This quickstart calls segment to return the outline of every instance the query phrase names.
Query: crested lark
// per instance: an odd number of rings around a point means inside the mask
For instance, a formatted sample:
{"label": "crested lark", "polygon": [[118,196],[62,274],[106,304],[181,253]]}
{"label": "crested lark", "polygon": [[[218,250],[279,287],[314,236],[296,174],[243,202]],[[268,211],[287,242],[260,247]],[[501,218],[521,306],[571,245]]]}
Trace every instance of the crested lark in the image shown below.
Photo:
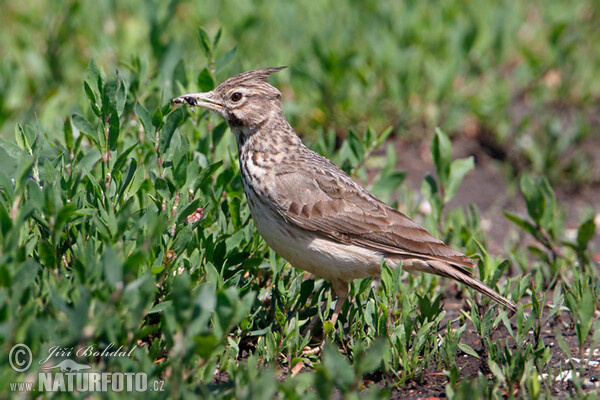
{"label": "crested lark", "polygon": [[225,119],[236,138],[239,152],[239,160],[244,189],[255,225],[269,246],[293,266],[310,272],[331,282],[333,290],[338,298],[330,321],[335,324],[343,303],[348,298],[348,282],[357,278],[379,275],[382,260],[392,268],[402,262],[402,269],[412,273],[425,272],[456,280],[491,298],[509,309],[516,311],[516,305],[472,276],[473,260],[447,246],[405,215],[380,201],[329,160],[309,149],[303,144],[283,115],[281,103],[281,92],[266,82],[270,74],[284,67],[254,70],[237,75],[227,80],[211,92],[187,94],[176,98],[172,102],[211,109]]}

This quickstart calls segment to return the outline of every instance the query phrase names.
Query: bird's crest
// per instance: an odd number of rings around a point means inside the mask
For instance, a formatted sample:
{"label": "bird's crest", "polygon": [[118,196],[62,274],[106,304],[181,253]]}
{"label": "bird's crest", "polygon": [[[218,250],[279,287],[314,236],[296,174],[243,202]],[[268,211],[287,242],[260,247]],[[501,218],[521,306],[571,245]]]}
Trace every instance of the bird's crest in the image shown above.
{"label": "bird's crest", "polygon": [[252,81],[260,80],[266,82],[272,73],[279,71],[283,69],[287,68],[287,66],[281,66],[279,67],[274,67],[258,69],[245,72],[234,76],[225,81],[228,85],[238,85],[246,83]]}

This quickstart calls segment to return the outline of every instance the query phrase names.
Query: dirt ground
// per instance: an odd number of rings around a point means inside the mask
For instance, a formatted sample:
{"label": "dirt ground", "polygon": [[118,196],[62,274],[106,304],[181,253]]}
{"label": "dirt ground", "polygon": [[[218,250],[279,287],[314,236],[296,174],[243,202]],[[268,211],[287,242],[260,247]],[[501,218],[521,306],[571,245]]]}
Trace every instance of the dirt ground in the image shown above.
{"label": "dirt ground", "polygon": [[[527,215],[525,202],[517,188],[508,188],[506,173],[515,173],[519,171],[502,171],[498,154],[482,145],[480,137],[463,138],[453,139],[453,158],[475,156],[475,169],[467,174],[456,196],[447,208],[466,207],[471,201],[477,205],[481,213],[483,227],[488,237],[488,250],[493,254],[505,254],[505,239],[516,231],[503,214],[507,211],[523,216]],[[597,225],[600,218],[600,173],[597,173],[594,184],[584,187],[554,187],[558,203],[566,212],[566,233],[575,236],[584,211],[590,207],[595,211]],[[435,172],[430,154],[429,142],[411,143],[398,140],[394,143],[399,155],[399,169],[407,171],[406,183],[418,193],[425,174]],[[565,314],[552,320],[543,333],[543,341],[551,347],[552,356],[548,367],[553,370],[569,370],[570,367],[566,356],[555,341],[554,330],[559,329],[573,353],[573,358],[578,352],[577,341],[573,327],[573,321]],[[394,399],[430,399],[445,398],[446,377],[433,369],[425,375],[423,382],[413,382],[394,392]],[[492,377],[486,365],[473,357],[463,354],[459,354],[458,360],[461,378],[476,376],[480,373]],[[600,355],[597,348],[590,358],[593,363],[587,369],[584,375],[588,391],[599,386],[600,372]],[[574,394],[569,378],[553,382],[552,395],[558,398],[565,398]],[[485,351],[472,325],[467,327],[461,341],[479,352]],[[456,318],[464,304],[460,299],[454,300],[448,295],[444,307],[450,319]],[[600,262],[600,235],[596,234],[593,240],[594,259]],[[589,151],[600,153],[600,141],[589,142]],[[600,171],[600,157],[595,157],[594,171]],[[506,337],[505,327],[495,333],[498,338]],[[512,393],[520,397],[527,397],[526,393]],[[534,242],[530,238],[523,236],[522,240]]]}
{"label": "dirt ground", "polygon": [[[505,171],[501,170],[501,162],[495,158],[499,155],[482,145],[480,137],[462,137],[452,141],[453,159],[474,156],[475,168],[466,175],[455,197],[451,201],[447,209],[465,207],[471,202],[475,203],[481,212],[482,224],[488,238],[488,250],[493,254],[503,254],[505,250],[505,239],[514,228],[513,224],[503,215],[506,210],[521,216],[527,216],[525,201],[517,188],[509,188]],[[595,210],[597,225],[600,220],[600,155],[595,158],[595,182],[588,186],[554,187],[558,204],[566,213],[566,230],[570,234],[575,236],[584,211],[590,208]],[[418,193],[426,173],[434,174],[435,170],[431,159],[429,142],[405,142],[398,139],[395,143],[399,161],[398,168],[407,171],[406,183]],[[600,235],[596,234],[592,241],[596,254],[596,260],[600,260]],[[590,152],[600,154],[600,139],[586,144]],[[515,173],[518,171],[508,171],[508,173]]]}

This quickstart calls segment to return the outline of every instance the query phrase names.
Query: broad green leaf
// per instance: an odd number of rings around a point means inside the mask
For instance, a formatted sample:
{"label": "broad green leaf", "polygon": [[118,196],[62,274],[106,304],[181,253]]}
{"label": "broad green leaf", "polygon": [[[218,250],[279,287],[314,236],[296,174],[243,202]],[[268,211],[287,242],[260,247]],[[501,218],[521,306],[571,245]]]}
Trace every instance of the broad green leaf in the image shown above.
{"label": "broad green leaf", "polygon": [[535,237],[538,237],[539,233],[539,232],[535,226],[529,222],[523,219],[516,215],[509,212],[504,212],[505,217],[530,234]]}
{"label": "broad green leaf", "polygon": [[184,59],[180,59],[177,63],[173,71],[173,76],[172,80],[176,85],[178,84],[182,86],[183,87],[187,87],[188,84],[185,69]]}
{"label": "broad green leaf", "polygon": [[26,135],[25,134],[24,130],[20,124],[15,125],[15,140],[17,144],[22,150],[26,150],[29,152],[31,151],[31,147],[28,140]]}
{"label": "broad green leaf", "polygon": [[225,122],[221,122],[220,124],[215,127],[212,131],[212,140],[213,146],[217,146],[220,142],[222,138],[228,127],[227,123]]}
{"label": "broad green leaf", "polygon": [[102,74],[100,70],[95,62],[96,61],[92,58],[88,64],[86,81],[93,82],[97,83],[98,85],[97,90],[98,88],[98,92],[102,92],[103,83],[103,79]]}
{"label": "broad green leaf", "polygon": [[[164,115],[163,115],[161,107],[157,107],[157,108],[152,116],[152,117],[151,121],[153,126],[158,129],[162,128],[162,127],[164,123]],[[146,132],[149,133],[149,131]]]}
{"label": "broad green leaf", "polygon": [[202,69],[198,76],[197,83],[200,91],[203,92],[207,92],[213,90],[215,86],[215,83],[213,78],[210,72],[207,68],[203,68],[205,69]]}
{"label": "broad green leaf", "polygon": [[172,112],[168,115],[163,129],[160,135],[159,146],[159,152],[162,153],[166,151],[170,144],[173,134],[175,130],[180,124],[183,119],[184,111],[180,107]]}
{"label": "broad green leaf", "polygon": [[26,157],[22,157],[19,162],[19,168],[17,174],[17,178],[15,184],[15,192],[17,195],[21,195],[24,193],[27,182],[30,178],[34,164],[34,160],[30,158]]}
{"label": "broad green leaf", "polygon": [[405,179],[407,174],[406,171],[393,171],[390,173],[386,174],[376,182],[372,188],[372,191],[376,193],[390,193],[394,191],[399,188]]}
{"label": "broad green leaf", "polygon": [[353,154],[358,162],[361,162],[364,158],[365,152],[365,148],[362,142],[358,136],[350,129],[347,136],[347,141]]}
{"label": "broad green leaf", "polygon": [[545,201],[539,186],[530,175],[524,174],[521,179],[520,184],[521,190],[525,198],[528,212],[533,221],[539,224],[541,219],[544,215]]}
{"label": "broad green leaf", "polygon": [[354,381],[353,370],[348,361],[343,355],[341,355],[336,347],[330,343],[326,343],[323,348],[322,359],[323,365],[339,386],[346,387],[352,385]]}
{"label": "broad green leaf", "polygon": [[578,336],[580,349],[584,346],[594,321],[595,305],[595,298],[593,293],[593,289],[588,286],[584,288],[583,293],[578,306],[578,312],[580,320],[578,326]]}
{"label": "broad green leaf", "polygon": [[466,354],[477,359],[480,359],[480,357],[478,353],[472,348],[468,345],[464,343],[459,343],[458,346],[459,349]]}
{"label": "broad green leaf", "polygon": [[111,79],[104,85],[104,89],[102,99],[102,111],[105,117],[109,115],[117,110],[117,94],[119,83],[117,79]]}
{"label": "broad green leaf", "polygon": [[595,222],[593,218],[590,218],[579,226],[577,236],[577,246],[579,251],[584,251],[590,241],[593,237],[595,233]]}
{"label": "broad green leaf", "polygon": [[87,119],[81,115],[76,113],[71,116],[73,125],[83,134],[91,140],[97,147],[101,147],[97,132]]}
{"label": "broad green leaf", "polygon": [[366,351],[364,355],[360,361],[359,372],[362,374],[373,372],[378,367],[382,364],[383,358],[385,353],[390,351],[388,341],[382,338],[377,338]]}
{"label": "broad green leaf", "polygon": [[102,267],[104,275],[108,283],[115,287],[118,283],[123,281],[123,273],[121,260],[117,256],[114,250],[110,246],[104,250],[101,259]]}
{"label": "broad green leaf", "polygon": [[456,160],[451,163],[450,168],[449,177],[444,195],[444,203],[448,202],[453,198],[457,191],[465,175],[474,168],[474,159],[472,156],[470,157]]}
{"label": "broad green leaf", "polygon": [[210,189],[206,187],[207,183],[211,178],[214,173],[223,165],[223,161],[221,160],[210,164],[201,170],[195,182],[194,187],[194,191],[199,190],[197,189],[202,189],[202,191],[207,191]]}

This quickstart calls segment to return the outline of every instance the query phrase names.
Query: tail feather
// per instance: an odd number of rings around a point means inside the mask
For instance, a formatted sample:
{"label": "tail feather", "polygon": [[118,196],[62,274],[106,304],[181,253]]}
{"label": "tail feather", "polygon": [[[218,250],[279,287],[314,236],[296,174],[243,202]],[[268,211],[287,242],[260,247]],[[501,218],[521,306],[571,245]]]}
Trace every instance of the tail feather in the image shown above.
{"label": "tail feather", "polygon": [[407,260],[403,260],[402,268],[408,272],[425,272],[452,279],[464,284],[480,293],[489,297],[493,300],[514,312],[517,312],[517,305],[511,300],[503,296],[485,284],[464,271],[463,269],[437,260],[430,260],[411,259]]}

